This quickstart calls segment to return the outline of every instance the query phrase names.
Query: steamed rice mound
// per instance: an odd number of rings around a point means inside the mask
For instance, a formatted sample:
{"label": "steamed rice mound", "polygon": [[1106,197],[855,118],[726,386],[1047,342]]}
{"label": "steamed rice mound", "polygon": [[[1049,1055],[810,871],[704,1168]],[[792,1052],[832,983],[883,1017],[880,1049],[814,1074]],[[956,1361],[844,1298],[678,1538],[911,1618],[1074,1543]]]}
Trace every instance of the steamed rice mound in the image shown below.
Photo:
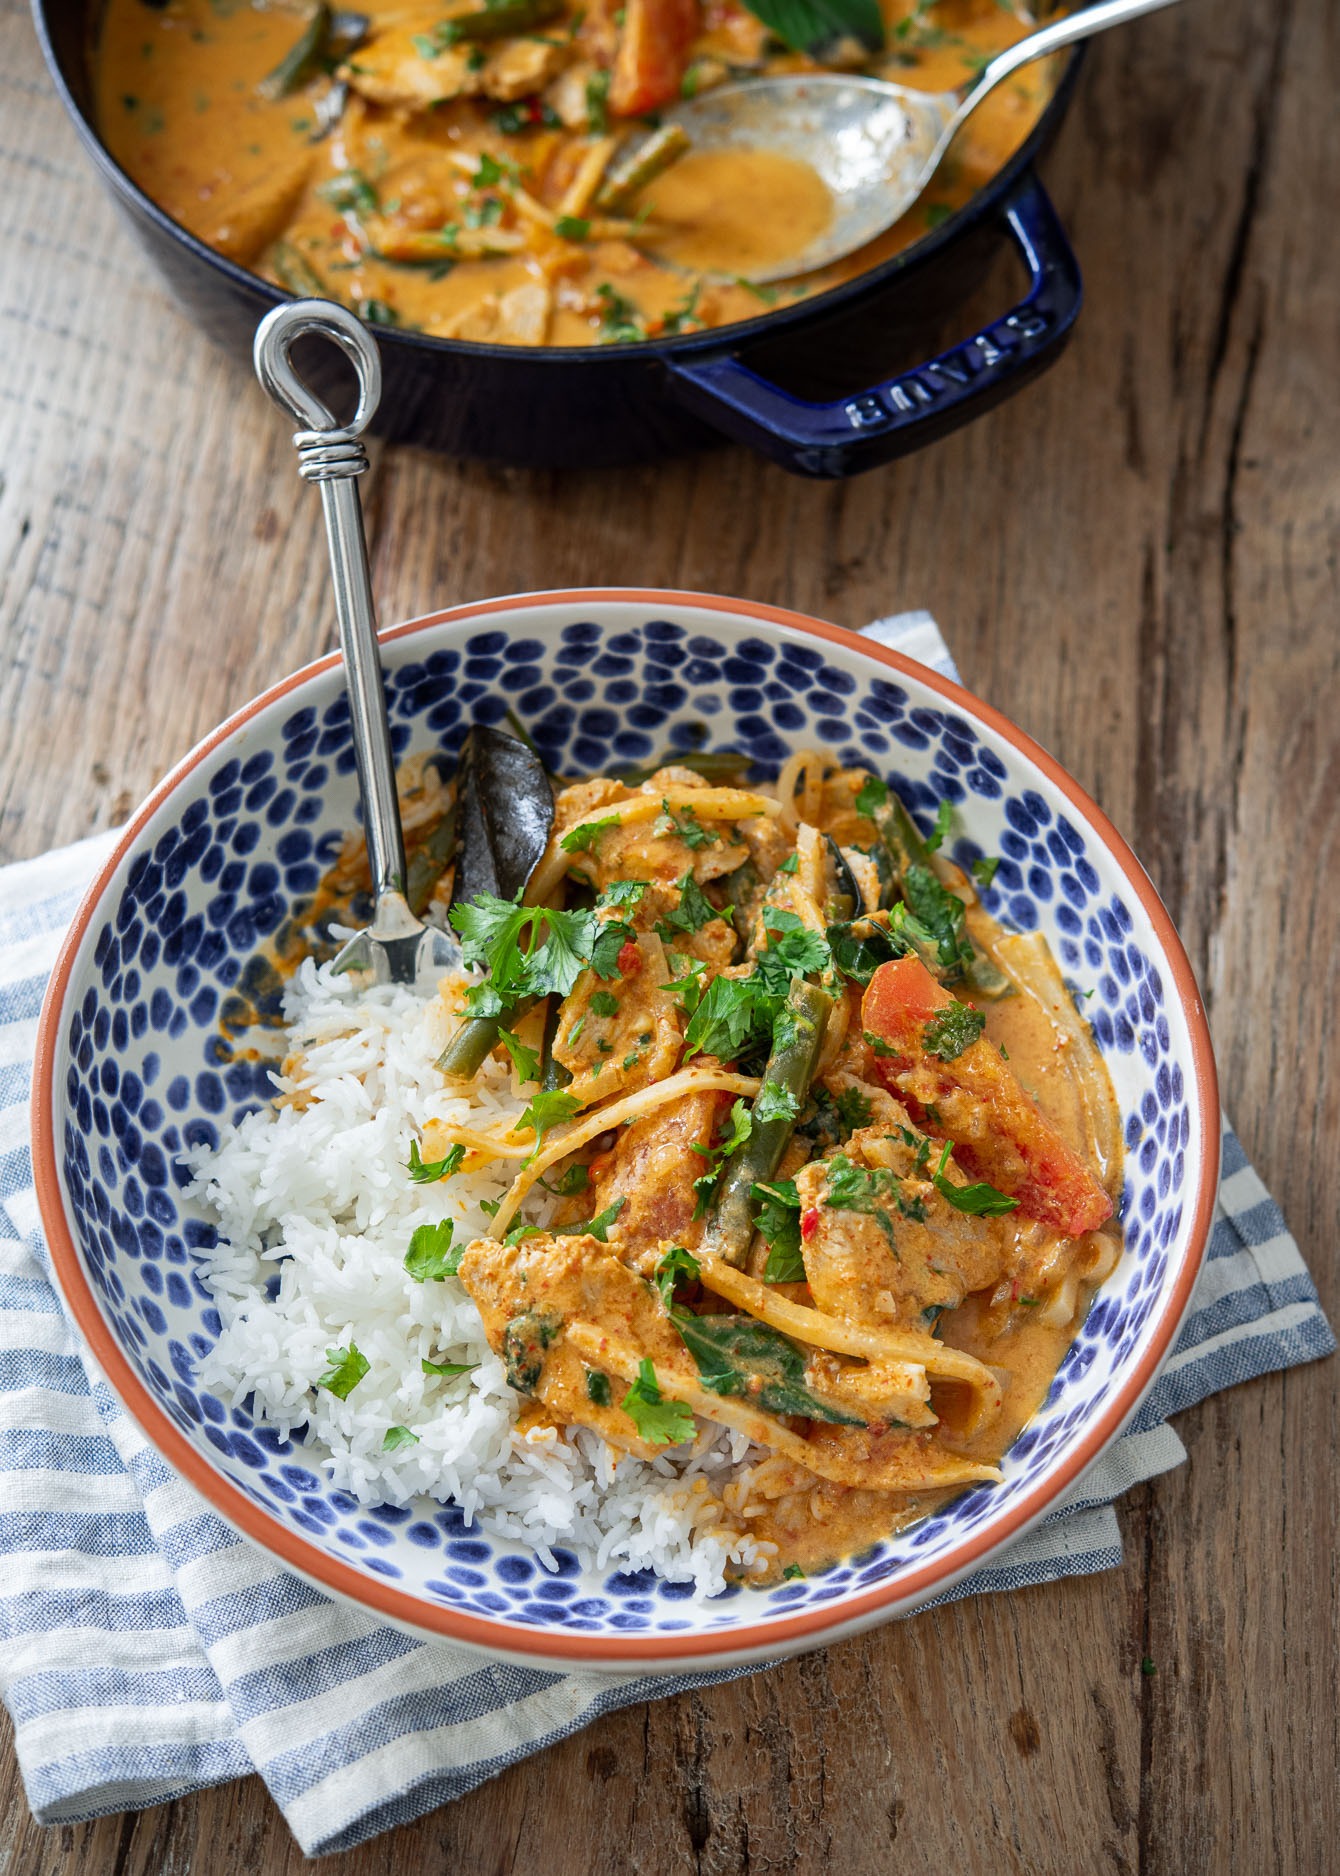
{"label": "steamed rice mound", "polygon": [[[485,1338],[477,1308],[455,1278],[417,1283],[403,1266],[414,1229],[450,1218],[458,1245],[483,1235],[507,1179],[493,1168],[417,1185],[406,1172],[410,1149],[429,1119],[499,1130],[520,1115],[526,1099],[513,1091],[511,1069],[490,1060],[466,1096],[448,1092],[434,1066],[452,1028],[468,979],[447,979],[431,1000],[396,985],[352,991],[347,980],[307,961],[287,993],[288,1052],[275,1103],[185,1157],[195,1177],[191,1191],[216,1221],[218,1239],[203,1270],[222,1319],[222,1333],[199,1369],[200,1381],[283,1431],[300,1433],[310,1457],[324,1457],[331,1481],[366,1503],[407,1504],[418,1495],[455,1503],[485,1532],[526,1545],[547,1565],[560,1544],[593,1570],[645,1568],[715,1594],[732,1576],[765,1570],[774,1548],[747,1535],[749,1483],[739,1464],[752,1450],[744,1437],[700,1422],[695,1441],[649,1462],[617,1454],[592,1431],[547,1426],[529,1415]],[[345,1400],[318,1384],[332,1349],[353,1343],[370,1366]],[[451,1380],[424,1373],[422,1362],[475,1364],[472,1373]],[[418,1441],[384,1449],[392,1427],[408,1428]]]}

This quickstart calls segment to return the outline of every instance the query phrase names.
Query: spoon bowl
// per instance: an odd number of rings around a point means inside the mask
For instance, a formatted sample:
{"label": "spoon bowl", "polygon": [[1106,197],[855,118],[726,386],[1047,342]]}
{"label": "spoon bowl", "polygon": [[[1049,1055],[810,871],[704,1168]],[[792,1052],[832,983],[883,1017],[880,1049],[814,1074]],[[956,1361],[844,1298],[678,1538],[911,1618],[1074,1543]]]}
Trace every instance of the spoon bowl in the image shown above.
{"label": "spoon bowl", "polygon": [[662,121],[682,126],[695,151],[748,150],[769,152],[807,164],[825,184],[832,199],[832,219],[818,235],[782,260],[744,266],[739,277],[758,285],[811,272],[847,257],[897,222],[923,194],[961,126],[987,95],[1022,66],[1109,28],[1175,3],[1171,0],[1104,0],[1029,34],[993,58],[962,89],[940,93],[920,91],[875,76],[831,73],[779,74],[724,85],[674,109]]}

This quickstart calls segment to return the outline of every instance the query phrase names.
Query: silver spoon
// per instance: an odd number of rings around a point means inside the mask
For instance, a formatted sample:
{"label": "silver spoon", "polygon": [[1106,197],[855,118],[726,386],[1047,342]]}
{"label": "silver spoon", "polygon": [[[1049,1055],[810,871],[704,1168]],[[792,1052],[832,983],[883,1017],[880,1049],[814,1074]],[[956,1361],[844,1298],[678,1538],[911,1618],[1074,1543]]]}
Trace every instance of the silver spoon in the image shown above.
{"label": "silver spoon", "polygon": [[820,235],[787,260],[756,265],[741,276],[757,284],[809,272],[839,260],[894,225],[925,190],[961,125],[991,91],[1024,65],[1109,28],[1175,3],[1171,0],[1104,0],[1036,31],[996,56],[962,89],[933,94],[874,77],[839,74],[789,74],[749,79],[722,86],[665,114],[663,122],[681,124],[697,151],[730,148],[772,151],[806,163],[820,176],[834,199],[833,219]]}
{"label": "silver spoon", "polygon": [[[381,394],[381,360],[373,337],[350,310],[322,300],[304,300],[274,308],[257,327],[253,360],[260,383],[274,402],[301,426],[294,437],[301,477],[318,485],[322,498],[375,906],[373,924],[350,939],[335,959],[335,970],[371,969],[377,983],[413,984],[423,971],[445,968],[459,959],[451,939],[412,914],[406,898],[406,863],[357,479],[369,467],[361,436],[376,410]],[[343,426],[297,374],[289,357],[294,342],[307,333],[331,339],[352,362],[358,378],[358,402],[353,418]]]}

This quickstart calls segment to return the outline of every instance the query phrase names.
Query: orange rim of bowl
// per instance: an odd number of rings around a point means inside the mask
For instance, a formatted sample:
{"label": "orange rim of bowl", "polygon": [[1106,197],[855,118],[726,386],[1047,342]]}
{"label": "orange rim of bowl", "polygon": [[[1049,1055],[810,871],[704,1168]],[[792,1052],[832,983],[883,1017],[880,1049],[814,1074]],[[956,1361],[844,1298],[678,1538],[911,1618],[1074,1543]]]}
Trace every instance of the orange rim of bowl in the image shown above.
{"label": "orange rim of bowl", "polygon": [[264,709],[341,663],[335,651],[282,680],[241,708],[186,755],[139,806],[80,904],[55,965],[41,1011],[34,1073],[32,1147],[39,1211],[64,1298],[112,1389],[165,1460],[243,1535],[311,1581],[397,1624],[496,1653],[500,1650],[559,1663],[631,1664],[790,1651],[833,1630],[847,1633],[914,1604],[961,1577],[1032,1524],[1116,1436],[1153,1382],[1185,1314],[1209,1238],[1220,1154],[1217,1078],[1208,1025],[1190,961],[1150,879],[1109,818],[1050,755],[1000,713],[947,678],[858,633],[777,607],[709,594],[629,588],[587,588],[522,594],[449,608],[387,629],[379,637],[388,643],[446,624],[481,619],[522,607],[567,607],[619,603],[649,608],[723,612],[832,643],[927,687],[1013,745],[1069,799],[1115,859],[1145,911],[1166,957],[1189,1029],[1192,1073],[1199,1102],[1199,1179],[1185,1257],[1136,1368],[1051,1474],[1024,1493],[1001,1520],[967,1537],[934,1562],[899,1572],[890,1581],[820,1609],[714,1632],[613,1637],[557,1633],[430,1604],[335,1559],[273,1519],[206,1459],[165,1413],[139,1378],[101,1313],[68,1224],[59,1176],[55,1134],[55,1086],[66,992],[77,954],[117,868],[159,808],[204,760]]}

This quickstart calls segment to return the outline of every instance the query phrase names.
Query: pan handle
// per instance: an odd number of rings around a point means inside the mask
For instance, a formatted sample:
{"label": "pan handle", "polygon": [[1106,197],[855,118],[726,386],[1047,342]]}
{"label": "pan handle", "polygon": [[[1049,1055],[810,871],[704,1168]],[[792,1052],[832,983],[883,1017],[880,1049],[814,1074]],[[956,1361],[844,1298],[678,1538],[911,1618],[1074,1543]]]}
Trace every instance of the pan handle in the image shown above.
{"label": "pan handle", "polygon": [[798,474],[831,479],[851,475],[917,450],[985,412],[1054,362],[1064,347],[1082,304],[1082,281],[1078,263],[1047,194],[1033,172],[1027,170],[1001,204],[1000,215],[1028,270],[1029,290],[1016,306],[950,350],[885,382],[826,404],[805,401],[756,373],[734,349],[664,358],[677,394],[700,418]]}

